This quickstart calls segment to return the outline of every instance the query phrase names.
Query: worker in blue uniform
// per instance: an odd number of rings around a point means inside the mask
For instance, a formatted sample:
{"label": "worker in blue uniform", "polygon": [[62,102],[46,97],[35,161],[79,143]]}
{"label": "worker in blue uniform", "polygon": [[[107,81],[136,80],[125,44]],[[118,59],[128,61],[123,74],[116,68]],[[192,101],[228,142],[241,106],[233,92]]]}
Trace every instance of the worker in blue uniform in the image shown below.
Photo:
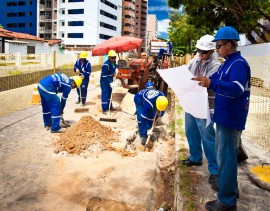
{"label": "worker in blue uniform", "polygon": [[216,200],[210,201],[205,204],[205,208],[208,210],[228,210],[237,209],[237,198],[239,195],[237,180],[237,153],[240,142],[242,132],[245,128],[249,107],[250,91],[251,81],[250,83],[251,73],[250,66],[237,49],[237,43],[240,39],[239,34],[235,28],[228,26],[224,26],[218,30],[213,41],[216,42],[216,49],[219,55],[225,59],[225,62],[220,67],[216,73],[214,73],[210,79],[201,75],[192,79],[199,81],[199,85],[204,87],[211,88],[216,93],[215,102],[215,107],[213,120],[216,124],[216,148],[217,160],[219,168],[219,183],[216,189],[218,192]]}
{"label": "worker in blue uniform", "polygon": [[86,59],[88,55],[86,51],[82,51],[80,54],[80,59],[78,59],[74,65],[74,72],[81,76],[83,76],[83,78],[81,86],[77,88],[78,97],[78,101],[76,101],[76,104],[82,103],[83,107],[84,106],[86,101],[87,95],[87,91],[89,82],[89,78],[91,74],[91,63]]}
{"label": "worker in blue uniform", "polygon": [[112,89],[114,86],[114,82],[113,84],[115,73],[116,75],[116,67],[117,69],[116,58],[117,54],[116,53],[114,50],[110,50],[108,53],[108,60],[103,63],[102,68],[100,80],[101,94],[101,105],[103,114],[107,115],[108,114],[109,106],[111,111],[113,108],[112,102],[110,102],[111,99]]}
{"label": "worker in blue uniform", "polygon": [[164,94],[160,91],[159,90],[155,90],[152,83],[148,82],[147,84],[146,82],[146,89],[144,89],[137,93],[134,97],[134,102],[136,106],[136,111],[138,123],[139,132],[141,139],[141,145],[145,146],[148,136],[147,131],[151,128],[156,117],[156,115],[158,115],[162,116],[168,104],[168,101]]}
{"label": "worker in blue uniform", "polygon": [[[48,76],[41,80],[38,85],[38,90],[41,98],[44,126],[47,130],[51,129],[51,133],[60,133],[64,131],[60,126],[60,122],[66,103],[66,101],[71,90],[72,89],[78,87],[82,84],[82,78],[79,76],[74,76],[70,78],[66,75],[62,73],[57,73]],[[57,95],[58,93],[62,93],[61,101]]]}

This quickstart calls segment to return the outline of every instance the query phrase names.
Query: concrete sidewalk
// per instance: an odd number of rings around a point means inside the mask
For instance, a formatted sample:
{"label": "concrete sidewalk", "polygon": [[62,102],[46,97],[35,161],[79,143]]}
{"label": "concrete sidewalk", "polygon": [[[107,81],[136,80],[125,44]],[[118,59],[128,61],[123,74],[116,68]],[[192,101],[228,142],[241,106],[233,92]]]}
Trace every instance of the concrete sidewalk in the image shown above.
{"label": "concrete sidewalk", "polygon": [[[270,191],[263,189],[253,182],[249,176],[249,169],[254,166],[259,165],[263,163],[270,163],[270,154],[249,140],[245,139],[245,137],[242,137],[242,142],[244,146],[249,157],[246,161],[243,162],[238,165],[238,183],[240,196],[237,202],[237,211],[266,211],[270,210]],[[191,171],[201,176],[202,180],[198,182],[196,189],[195,203],[199,210],[205,210],[204,205],[207,201],[214,200],[217,198],[217,192],[213,191],[208,183],[209,173],[207,167],[207,161],[204,157],[202,166],[198,166],[190,167]],[[176,134],[176,151],[179,151],[181,145],[185,147],[188,151],[188,145],[186,137],[182,137],[178,134]],[[177,204],[177,210],[182,211],[183,209],[183,200],[181,197],[181,190],[178,190],[175,201]],[[179,167],[176,171],[176,180],[181,180]],[[184,118],[184,114],[182,114],[176,118]]]}

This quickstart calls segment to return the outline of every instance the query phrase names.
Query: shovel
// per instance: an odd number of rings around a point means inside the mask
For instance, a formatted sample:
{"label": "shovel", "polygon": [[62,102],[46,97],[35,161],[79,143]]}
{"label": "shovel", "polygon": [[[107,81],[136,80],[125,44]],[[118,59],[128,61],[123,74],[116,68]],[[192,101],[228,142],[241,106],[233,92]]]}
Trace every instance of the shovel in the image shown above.
{"label": "shovel", "polygon": [[[159,113],[160,112],[156,112],[155,117],[153,121],[152,126],[148,133],[149,133],[149,134],[146,141],[144,148],[144,152],[146,149],[147,147],[148,149],[147,145],[149,144],[150,138],[153,133],[153,130],[157,121]],[[150,149],[149,150],[150,152]]]}

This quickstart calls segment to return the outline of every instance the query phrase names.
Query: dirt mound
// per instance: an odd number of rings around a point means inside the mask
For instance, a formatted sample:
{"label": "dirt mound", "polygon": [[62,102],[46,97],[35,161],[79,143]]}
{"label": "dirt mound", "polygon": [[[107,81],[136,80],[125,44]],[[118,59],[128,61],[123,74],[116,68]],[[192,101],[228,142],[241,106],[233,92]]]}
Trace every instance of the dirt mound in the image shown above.
{"label": "dirt mound", "polygon": [[87,150],[92,151],[103,151],[105,150],[110,151],[114,151],[118,153],[123,156],[133,156],[136,154],[123,150],[125,149],[117,149],[110,145],[113,143],[118,141],[118,133],[112,130],[110,127],[103,125],[90,116],[83,116],[78,123],[75,124],[68,128],[66,132],[60,134],[59,139],[52,144],[56,148],[54,151],[56,154],[62,151],[66,151],[69,154],[75,154],[80,155],[82,152]]}

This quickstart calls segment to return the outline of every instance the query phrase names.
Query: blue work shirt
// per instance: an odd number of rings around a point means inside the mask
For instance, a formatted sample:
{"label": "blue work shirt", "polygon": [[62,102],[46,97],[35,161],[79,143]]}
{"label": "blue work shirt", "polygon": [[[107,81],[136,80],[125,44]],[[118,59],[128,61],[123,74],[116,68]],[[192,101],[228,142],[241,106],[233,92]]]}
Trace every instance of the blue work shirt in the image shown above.
{"label": "blue work shirt", "polygon": [[82,74],[84,76],[83,80],[89,81],[89,77],[91,73],[91,64],[88,60],[84,60],[86,61],[82,64],[82,60],[80,59],[79,59],[75,62],[74,67],[74,72],[76,72],[76,69],[79,69],[81,75]]}
{"label": "blue work shirt", "polygon": [[116,62],[112,63],[111,63],[109,59],[102,65],[101,77],[100,78],[100,83],[105,83],[109,84],[114,81],[113,80],[114,74],[117,67]]}
{"label": "blue work shirt", "polygon": [[72,80],[66,75],[62,73],[55,73],[57,74],[53,74],[46,77],[40,81],[40,87],[41,89],[49,94],[53,94],[62,93],[61,102],[61,106],[63,110],[66,104],[66,101],[70,92],[72,88]]}
{"label": "blue work shirt", "polygon": [[139,103],[144,105],[143,106],[141,116],[143,119],[153,121],[155,117],[156,111],[156,99],[160,96],[165,96],[161,91],[152,89],[145,89],[143,90],[142,90],[135,95],[134,100],[135,104]]}
{"label": "blue work shirt", "polygon": [[240,52],[236,52],[227,56],[225,63],[221,65],[219,69],[211,78],[210,88],[216,93],[215,102],[215,106],[213,120],[218,124],[224,127],[235,130],[244,130],[248,112],[249,107],[250,93],[250,82],[251,72],[250,67],[245,59],[241,56]]}

